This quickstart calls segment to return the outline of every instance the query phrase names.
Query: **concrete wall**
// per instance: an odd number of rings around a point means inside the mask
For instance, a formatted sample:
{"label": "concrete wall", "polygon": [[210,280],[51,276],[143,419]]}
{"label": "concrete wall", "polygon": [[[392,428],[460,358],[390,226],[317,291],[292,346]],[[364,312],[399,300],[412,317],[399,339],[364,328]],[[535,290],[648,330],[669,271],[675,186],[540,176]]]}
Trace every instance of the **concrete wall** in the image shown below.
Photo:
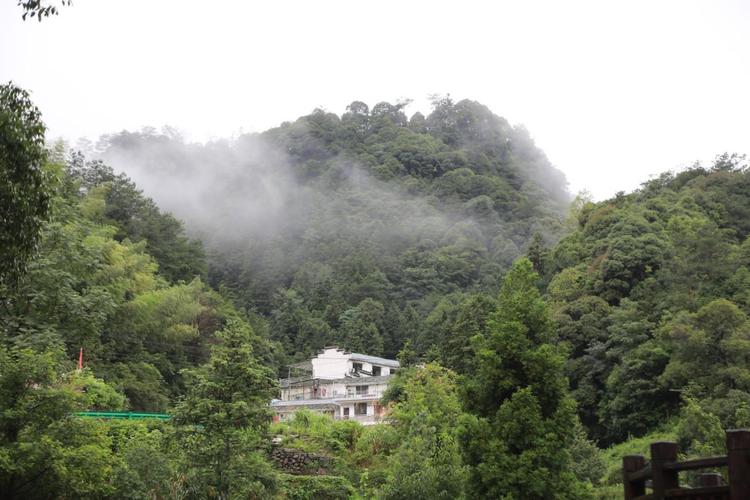
{"label": "concrete wall", "polygon": [[313,368],[313,378],[323,378],[332,379],[343,378],[351,367],[348,355],[339,349],[329,348],[324,351],[316,357],[311,360]]}
{"label": "concrete wall", "polygon": [[[313,371],[312,378],[321,378],[330,379],[343,378],[348,373],[352,371],[355,363],[360,364],[362,370],[372,373],[373,366],[370,362],[351,360],[349,354],[345,354],[343,350],[335,348],[328,348],[311,360]],[[384,376],[391,374],[391,368],[380,365],[376,365],[381,367],[381,375]]]}

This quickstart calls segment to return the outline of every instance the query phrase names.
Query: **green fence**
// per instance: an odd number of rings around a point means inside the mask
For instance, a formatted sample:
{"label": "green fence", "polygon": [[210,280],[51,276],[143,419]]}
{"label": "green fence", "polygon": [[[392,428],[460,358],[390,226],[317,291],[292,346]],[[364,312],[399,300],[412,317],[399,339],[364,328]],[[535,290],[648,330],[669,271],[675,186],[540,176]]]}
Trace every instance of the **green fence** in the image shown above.
{"label": "green fence", "polygon": [[171,418],[169,414],[153,413],[121,412],[87,411],[88,412],[78,412],[74,414],[79,417],[107,419],[131,419],[135,420],[142,419],[152,419],[167,420]]}

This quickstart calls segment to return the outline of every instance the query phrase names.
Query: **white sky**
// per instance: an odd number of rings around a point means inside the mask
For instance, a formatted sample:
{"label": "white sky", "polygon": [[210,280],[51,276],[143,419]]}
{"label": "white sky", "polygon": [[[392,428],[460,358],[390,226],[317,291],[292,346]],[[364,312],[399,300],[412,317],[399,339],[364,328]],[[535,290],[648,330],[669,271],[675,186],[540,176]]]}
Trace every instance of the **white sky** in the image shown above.
{"label": "white sky", "polygon": [[76,0],[52,19],[22,22],[16,0],[0,0],[0,82],[11,80],[32,91],[53,136],[95,138],[102,133],[168,124],[183,130],[190,139],[199,140],[270,128],[321,107],[340,114],[353,99],[371,104],[407,97],[416,99],[407,112],[429,111],[427,95],[437,93],[478,100],[514,123],[524,123],[552,161],[567,174],[573,192],[586,188],[598,199],[635,188],[651,175],[700,160],[707,162],[723,151],[750,153],[750,1],[487,1],[338,1]]}

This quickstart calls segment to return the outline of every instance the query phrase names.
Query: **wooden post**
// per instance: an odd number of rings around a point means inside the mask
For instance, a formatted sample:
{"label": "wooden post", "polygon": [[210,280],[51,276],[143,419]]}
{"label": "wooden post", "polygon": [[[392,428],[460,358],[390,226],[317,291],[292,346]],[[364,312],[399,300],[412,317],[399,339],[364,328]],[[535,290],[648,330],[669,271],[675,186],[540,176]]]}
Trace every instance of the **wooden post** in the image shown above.
{"label": "wooden post", "polygon": [[717,473],[701,473],[698,478],[698,486],[703,487],[720,486],[724,484],[721,474]]}
{"label": "wooden post", "polygon": [[745,500],[750,498],[750,430],[730,430],[726,432],[726,441],[728,456],[728,471],[730,490],[730,500]]}
{"label": "wooden post", "polygon": [[654,500],[664,500],[666,495],[667,490],[679,487],[678,475],[677,471],[664,470],[664,466],[668,463],[677,462],[677,444],[672,442],[656,442],[651,444],[651,459],[653,494]]}
{"label": "wooden post", "polygon": [[623,457],[623,473],[624,495],[624,500],[631,500],[637,497],[645,494],[645,479],[634,481],[629,480],[629,474],[637,471],[645,467],[645,458],[641,455],[628,455]]}

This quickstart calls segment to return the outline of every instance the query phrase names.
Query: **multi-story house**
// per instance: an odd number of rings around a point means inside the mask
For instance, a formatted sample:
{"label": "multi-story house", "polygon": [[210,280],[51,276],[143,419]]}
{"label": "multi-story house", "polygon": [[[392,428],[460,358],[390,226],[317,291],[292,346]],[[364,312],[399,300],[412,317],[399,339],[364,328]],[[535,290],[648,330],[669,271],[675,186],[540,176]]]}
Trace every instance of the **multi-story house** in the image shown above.
{"label": "multi-story house", "polygon": [[[286,420],[297,410],[305,408],[326,414],[336,419],[353,419],[366,425],[379,422],[383,416],[384,408],[378,403],[391,377],[399,367],[399,361],[345,351],[336,347],[327,347],[309,361],[290,366],[288,378],[280,379],[280,398],[270,402],[275,421]],[[292,376],[292,370],[302,372],[301,376]]]}

